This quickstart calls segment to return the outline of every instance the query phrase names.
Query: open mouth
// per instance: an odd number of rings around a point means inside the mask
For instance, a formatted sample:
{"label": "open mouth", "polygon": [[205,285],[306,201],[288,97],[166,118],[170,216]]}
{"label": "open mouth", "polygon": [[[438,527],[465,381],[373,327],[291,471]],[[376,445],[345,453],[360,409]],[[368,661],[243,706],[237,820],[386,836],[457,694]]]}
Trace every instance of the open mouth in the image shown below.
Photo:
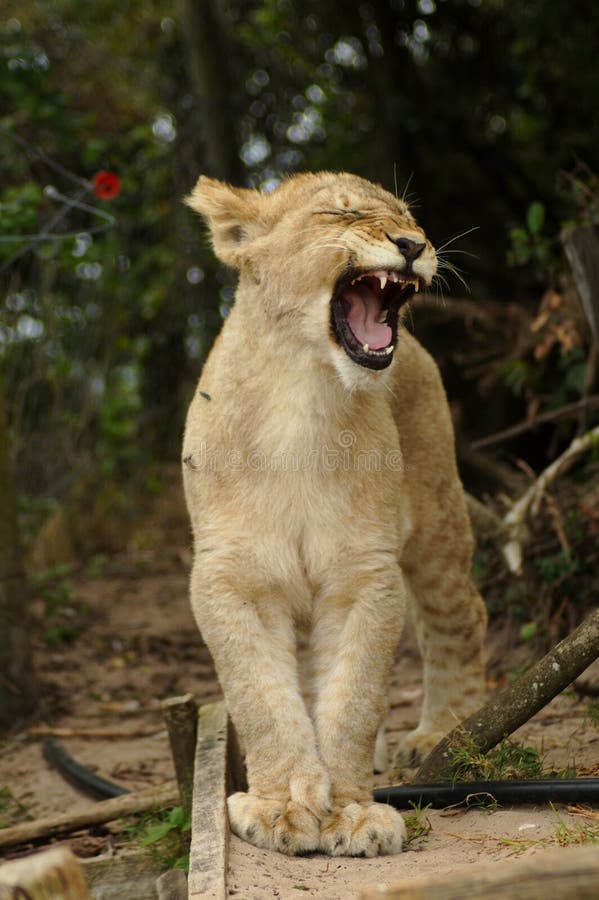
{"label": "open mouth", "polygon": [[413,276],[409,278],[398,271],[377,269],[360,272],[353,271],[341,277],[337,283],[331,303],[331,324],[334,337],[350,358],[359,365],[375,370],[381,370],[389,366],[393,358],[397,337],[399,309],[420,289],[420,279]]}

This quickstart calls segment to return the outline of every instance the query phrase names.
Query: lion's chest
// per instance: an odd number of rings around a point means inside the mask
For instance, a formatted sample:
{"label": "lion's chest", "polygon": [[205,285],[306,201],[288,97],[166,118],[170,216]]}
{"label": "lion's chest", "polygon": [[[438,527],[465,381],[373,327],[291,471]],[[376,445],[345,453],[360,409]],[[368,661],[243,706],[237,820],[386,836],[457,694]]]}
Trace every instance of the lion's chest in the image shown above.
{"label": "lion's chest", "polygon": [[344,558],[356,558],[366,552],[397,551],[401,524],[403,467],[398,432],[386,406],[359,409],[332,404],[325,388],[309,391],[310,379],[287,380],[282,375],[275,388],[247,380],[237,386],[236,403],[222,403],[214,385],[201,386],[212,398],[210,402],[198,395],[188,421],[184,450],[186,491],[198,546],[230,545],[242,565],[256,574],[264,583],[282,588],[286,596],[296,596],[295,607],[307,604],[329,572]]}

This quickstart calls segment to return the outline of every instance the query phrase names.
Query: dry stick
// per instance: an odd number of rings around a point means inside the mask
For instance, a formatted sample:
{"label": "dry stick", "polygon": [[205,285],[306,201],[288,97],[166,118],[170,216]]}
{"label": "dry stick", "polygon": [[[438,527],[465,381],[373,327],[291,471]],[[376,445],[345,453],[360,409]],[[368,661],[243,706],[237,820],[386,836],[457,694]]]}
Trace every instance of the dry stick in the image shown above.
{"label": "dry stick", "polygon": [[571,465],[577,456],[594,446],[599,445],[599,425],[585,434],[574,439],[567,449],[544,470],[534,483],[516,503],[504,518],[503,523],[511,535],[502,551],[511,572],[520,573],[522,565],[522,546],[525,536],[525,521],[530,510],[533,516],[537,514],[543,496],[549,484]]}
{"label": "dry stick", "polygon": [[599,610],[594,610],[581,625],[516,681],[504,689],[488,703],[440,741],[424,761],[414,778],[414,784],[436,783],[451,778],[452,751],[466,742],[469,747],[474,743],[477,751],[485,753],[527,721],[578,677],[599,655]]}
{"label": "dry stick", "polygon": [[11,846],[38,841],[58,835],[70,833],[89,826],[101,824],[127,816],[154,809],[161,809],[177,803],[179,797],[176,783],[172,781],[159,786],[151,787],[115,798],[99,802],[80,812],[44,818],[0,830],[0,847]]}
{"label": "dry stick", "polygon": [[540,414],[532,419],[517,424],[472,442],[470,446],[474,449],[480,449],[506,440],[525,432],[536,428],[542,424],[550,422],[579,413],[583,410],[599,407],[599,396],[592,395],[550,411]]}
{"label": "dry stick", "polygon": [[169,735],[170,744],[181,798],[181,805],[187,818],[191,816],[194,772],[198,715],[198,707],[191,693],[182,696],[167,699],[162,703],[163,712]]}
{"label": "dry stick", "polygon": [[508,535],[508,530],[504,524],[502,518],[472,495],[466,492],[465,496],[471,522],[477,529],[490,538],[503,539]]}

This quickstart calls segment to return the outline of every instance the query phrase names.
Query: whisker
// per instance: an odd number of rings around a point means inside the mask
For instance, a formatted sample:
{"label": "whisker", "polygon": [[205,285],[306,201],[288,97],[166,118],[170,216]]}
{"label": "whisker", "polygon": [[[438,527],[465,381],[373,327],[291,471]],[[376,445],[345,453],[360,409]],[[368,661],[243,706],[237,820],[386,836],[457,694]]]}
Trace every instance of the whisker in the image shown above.
{"label": "whisker", "polygon": [[[457,249],[450,250],[445,250],[441,251],[443,255],[453,254],[460,254],[469,256],[476,259],[480,259],[479,255],[468,251]],[[436,251],[438,256],[439,251]]]}
{"label": "whisker", "polygon": [[480,230],[480,226],[474,226],[466,230],[451,237],[443,244],[436,248],[437,252],[444,250],[448,246],[453,243],[457,240],[464,237],[469,234],[475,231]]}
{"label": "whisker", "polygon": [[448,271],[452,273],[461,283],[464,287],[467,292],[470,293],[470,289],[469,286],[458,268],[449,263],[445,262],[443,268]]}
{"label": "whisker", "polygon": [[442,260],[437,262],[437,268],[442,270],[451,272],[453,273],[457,272],[461,272],[463,271],[456,266],[451,264],[449,261]]}
{"label": "whisker", "polygon": [[437,298],[439,302],[442,307],[446,307],[447,303],[444,291],[444,285],[440,282],[436,284],[437,294]]}
{"label": "whisker", "polygon": [[445,287],[448,291],[449,289],[449,285],[447,279],[442,275],[440,275],[437,271],[434,281]]}
{"label": "whisker", "polygon": [[414,172],[411,172],[409,176],[402,195],[402,202],[409,203],[408,197],[408,193],[409,187],[413,177]]}
{"label": "whisker", "polygon": [[445,250],[441,255],[437,255],[437,263],[438,269],[444,270],[452,273],[462,284],[468,293],[470,293],[470,289],[465,279],[462,274],[462,270],[457,267],[456,265],[445,258],[449,254],[460,253],[477,258],[475,254],[468,253],[467,251],[454,250],[450,251]]}

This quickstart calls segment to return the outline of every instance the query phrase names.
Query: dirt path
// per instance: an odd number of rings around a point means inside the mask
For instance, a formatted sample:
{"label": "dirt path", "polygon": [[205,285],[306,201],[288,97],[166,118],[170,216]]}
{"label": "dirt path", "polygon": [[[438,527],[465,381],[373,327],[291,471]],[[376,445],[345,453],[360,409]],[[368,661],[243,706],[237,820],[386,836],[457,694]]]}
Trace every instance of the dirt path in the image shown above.
{"label": "dirt path", "polygon": [[[48,701],[44,722],[55,727],[71,729],[73,736],[61,738],[63,745],[78,761],[131,790],[159,783],[175,776],[158,704],[162,698],[190,691],[202,704],[221,697],[207,649],[202,645],[189,609],[187,594],[188,553],[180,545],[174,550],[165,545],[158,553],[133,552],[67,578],[70,586],[60,614],[77,632],[73,640],[49,645],[41,639],[37,647],[37,667]],[[528,807],[518,809],[427,811],[423,817],[432,827],[427,835],[412,842],[400,857],[372,860],[333,860],[322,857],[291,859],[258,850],[233,837],[230,858],[230,894],[243,898],[296,897],[304,893],[323,898],[356,898],[361,886],[415,875],[448,872],[480,860],[501,862],[521,853],[534,853],[547,842],[557,847],[556,834],[561,822],[579,829],[590,823],[597,829],[597,821],[559,809]],[[82,809],[92,801],[65,782],[42,756],[42,738],[23,731],[0,747],[0,824],[11,824],[26,815],[33,817]],[[579,774],[598,774],[599,726],[588,714],[588,702],[567,691],[515,736],[541,750],[547,768],[575,768]],[[416,651],[406,642],[393,677],[389,731],[392,750],[401,733],[417,723],[420,698],[420,671]],[[73,837],[71,847],[83,857],[101,853],[119,841],[108,831]],[[82,737],[84,730],[109,731],[121,737]],[[389,784],[392,772],[377,777],[378,784]]]}

